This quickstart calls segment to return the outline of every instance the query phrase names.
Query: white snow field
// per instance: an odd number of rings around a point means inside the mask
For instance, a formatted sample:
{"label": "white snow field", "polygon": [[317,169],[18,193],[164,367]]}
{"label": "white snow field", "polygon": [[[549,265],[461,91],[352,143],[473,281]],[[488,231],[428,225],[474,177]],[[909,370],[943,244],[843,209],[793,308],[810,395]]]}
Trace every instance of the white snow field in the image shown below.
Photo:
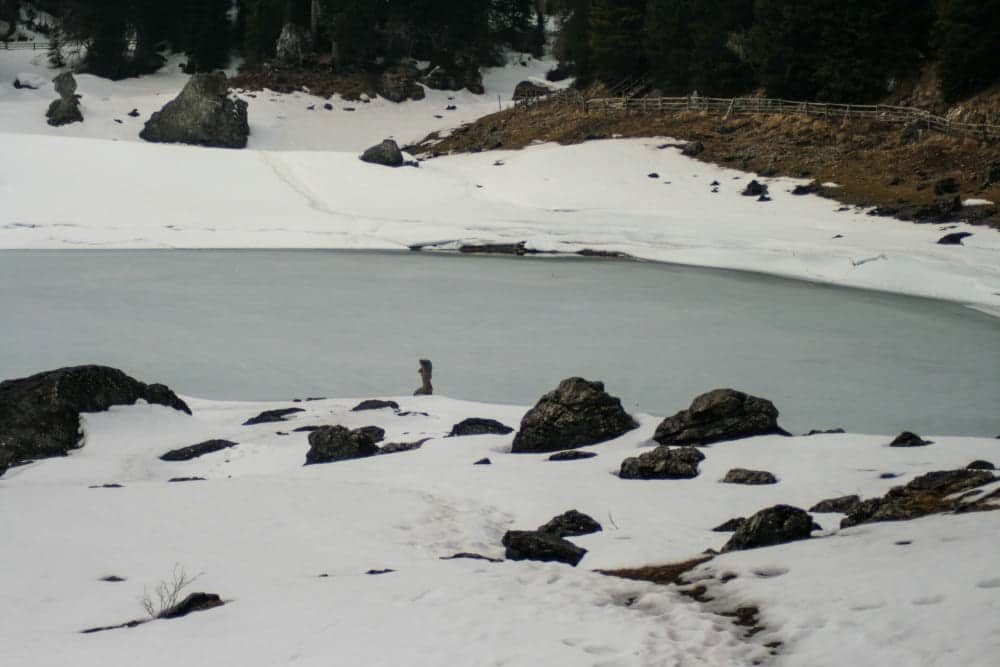
{"label": "white snow field", "polygon": [[[261,410],[294,405],[190,401],[194,417],[154,405],[120,407],[84,417],[85,446],[68,456],[13,468],[0,480],[0,521],[7,545],[0,556],[0,663],[7,665],[329,665],[751,665],[993,665],[1000,641],[1000,563],[996,557],[1000,512],[983,512],[836,530],[841,514],[815,514],[825,529],[808,541],[719,556],[688,575],[690,579],[737,575],[709,589],[714,600],[705,606],[680,595],[675,588],[605,577],[592,569],[682,561],[722,545],[729,536],[709,530],[726,519],[781,502],[807,507],[820,499],[850,493],[873,497],[928,470],[961,467],[975,458],[998,458],[996,440],[946,437],[918,450],[889,448],[885,436],[836,435],[788,438],[766,436],[708,446],[699,477],[692,480],[625,481],[615,475],[621,460],[648,446],[658,418],[639,414],[640,428],[613,441],[584,448],[599,455],[586,461],[550,462],[546,455],[510,454],[510,434],[442,438],[467,415],[494,418],[516,427],[525,408],[470,403],[439,397],[397,397],[401,410],[427,413],[400,416],[388,409],[351,413],[355,400],[310,401],[285,424],[240,425]],[[507,529],[531,529],[573,507],[601,522],[604,531],[571,540],[589,550],[578,567],[522,561],[439,560],[462,551],[502,559],[501,537]],[[303,467],[308,434],[292,428],[330,423],[383,426],[387,442],[432,438],[416,451]],[[92,634],[79,631],[143,618],[140,599],[177,566],[200,578],[188,589],[218,593],[227,605],[185,617]],[[241,444],[189,462],[163,462],[160,453],[209,438],[227,438]],[[718,483],[726,470],[737,466],[769,469],[781,480],[775,486],[753,487]],[[751,637],[719,612],[757,605],[764,630]],[[113,574],[126,580],[115,584],[100,580]],[[206,479],[169,484],[178,476]],[[493,465],[472,465],[485,456]]]}
{"label": "white snow field", "polygon": [[[397,397],[402,408],[427,415],[349,411],[357,399],[310,401],[286,424],[240,425],[261,410],[292,405],[189,400],[195,416],[140,404],[84,416],[84,446],[69,456],[14,467],[0,478],[0,666],[195,665],[631,666],[824,665],[993,666],[1000,651],[1000,512],[957,514],[838,530],[840,515],[815,514],[824,529],[807,541],[716,557],[687,575],[708,585],[712,601],[700,604],[669,587],[605,577],[593,569],[677,562],[722,546],[728,535],[710,531],[717,524],[780,502],[804,507],[834,495],[876,496],[927,471],[963,467],[976,458],[1000,463],[1000,440],[936,435],[928,448],[889,448],[890,435],[763,437],[712,445],[696,480],[629,481],[615,476],[622,459],[646,448],[659,418],[639,414],[640,429],[592,448],[594,459],[555,463],[540,455],[510,454],[510,436],[441,437],[462,417],[489,417],[516,427],[526,408],[433,397]],[[487,95],[432,92],[421,102],[332,103],[304,94],[250,96],[250,146],[241,152],[147,144],[137,138],[142,122],[184,86],[175,61],[161,74],[115,83],[78,75],[85,123],[55,129],[44,124],[52,86],[14,90],[13,78],[51,80],[42,52],[0,52],[0,249],[300,248],[401,249],[411,245],[525,241],[532,248],[573,252],[584,248],[622,252],[644,259],[761,272],[813,281],[940,298],[1000,314],[1000,232],[961,224],[945,227],[974,234],[960,246],[936,245],[945,228],[872,217],[814,196],[791,197],[792,179],[768,179],[774,201],[762,204],[738,194],[751,175],[688,160],[659,139],[615,140],[436,158],[416,168],[387,169],[359,162],[359,151],[389,136],[405,143],[483,115],[507,103],[517,80],[541,76],[551,64],[535,60],[486,73]],[[502,558],[501,537],[507,529],[532,529],[572,507],[595,517],[605,530],[572,540],[589,551],[579,565],[439,559],[464,550]],[[431,438],[420,450],[303,468],[308,435],[291,429],[310,424],[380,425],[390,442]],[[179,567],[198,578],[190,589],[221,594],[227,605],[180,618],[91,634],[79,632],[143,617],[141,598]],[[160,453],[210,438],[230,438],[240,445],[183,464],[159,461]],[[762,488],[717,483],[729,468],[770,469],[780,483]],[[763,630],[752,636],[721,613],[756,605]]]}

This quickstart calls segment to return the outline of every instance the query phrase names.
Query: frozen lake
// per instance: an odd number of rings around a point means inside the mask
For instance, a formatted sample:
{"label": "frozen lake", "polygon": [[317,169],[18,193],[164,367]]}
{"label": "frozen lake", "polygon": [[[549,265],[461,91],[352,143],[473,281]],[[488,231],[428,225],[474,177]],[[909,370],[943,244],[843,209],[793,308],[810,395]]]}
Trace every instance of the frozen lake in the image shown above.
{"label": "frozen lake", "polygon": [[588,259],[477,257],[399,253],[307,251],[87,251],[0,251],[0,380],[65,365],[100,363],[119,367],[147,382],[163,381],[181,394],[220,399],[285,399],[308,396],[368,398],[410,394],[418,385],[417,358],[433,359],[435,392],[461,399],[529,405],[570,374],[603,381],[628,409],[667,415],[687,406],[697,393],[726,385],[772,399],[781,411],[781,424],[794,431],[831,427],[886,434],[908,429],[923,434],[995,436],[1000,430],[1000,321],[956,304],[797,282],[744,273],[644,263]]}

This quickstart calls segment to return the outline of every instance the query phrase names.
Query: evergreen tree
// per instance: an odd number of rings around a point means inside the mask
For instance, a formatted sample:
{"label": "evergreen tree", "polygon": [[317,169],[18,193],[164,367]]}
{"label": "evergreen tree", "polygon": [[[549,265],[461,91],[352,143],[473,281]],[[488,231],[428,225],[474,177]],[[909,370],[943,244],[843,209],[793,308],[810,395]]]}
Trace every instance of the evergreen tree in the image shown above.
{"label": "evergreen tree", "polygon": [[1000,0],[948,0],[943,3],[936,28],[939,44],[941,91],[947,101],[958,100],[991,84],[1000,82]]}
{"label": "evergreen tree", "polygon": [[588,39],[590,61],[596,78],[608,83],[615,83],[621,80],[645,72],[646,65],[641,46],[645,13],[645,0],[592,0],[590,9]]}
{"label": "evergreen tree", "polygon": [[561,29],[556,44],[556,54],[562,66],[568,66],[576,77],[578,85],[586,85],[592,80],[592,71],[589,40],[591,0],[562,0],[561,7],[556,10],[561,20]]}

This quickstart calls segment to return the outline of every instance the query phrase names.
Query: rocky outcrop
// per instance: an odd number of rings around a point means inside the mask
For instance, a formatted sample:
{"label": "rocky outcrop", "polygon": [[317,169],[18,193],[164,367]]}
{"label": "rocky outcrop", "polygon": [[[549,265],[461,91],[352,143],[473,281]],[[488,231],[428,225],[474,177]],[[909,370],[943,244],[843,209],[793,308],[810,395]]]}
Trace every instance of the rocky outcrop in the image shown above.
{"label": "rocky outcrop", "polygon": [[476,435],[493,434],[504,435],[513,432],[513,428],[507,426],[496,420],[481,418],[468,418],[454,425],[448,437]]}
{"label": "rocky outcrop", "polygon": [[92,365],[62,368],[27,377],[0,382],[0,473],[11,465],[33,459],[65,455],[80,445],[80,413],[104,411],[115,405],[130,405],[141,399],[190,414],[188,406],[167,387],[159,384],[147,385],[114,368]]}
{"label": "rocky outcrop", "polygon": [[733,535],[723,548],[722,552],[749,549],[780,544],[809,538],[814,526],[812,518],[805,510],[787,505],[776,505],[756,513],[738,527]]}
{"label": "rocky outcrop", "polygon": [[624,460],[620,466],[619,476],[624,479],[679,479],[694,478],[699,474],[698,463],[706,457],[702,452],[692,447],[682,447],[672,449],[666,446],[659,446],[651,451],[645,452],[636,457],[631,457]]}
{"label": "rocky outcrop", "polygon": [[227,78],[223,72],[194,74],[177,97],[151,116],[140,133],[142,139],[152,142],[178,143],[227,148],[242,148],[246,146],[249,129],[247,117],[247,102],[231,98]]}
{"label": "rocky outcrop", "polygon": [[859,495],[848,495],[833,498],[825,499],[813,505],[808,511],[815,513],[849,513],[857,509],[861,502]]}
{"label": "rocky outcrop", "polygon": [[766,184],[762,184],[756,180],[751,180],[741,193],[744,196],[764,196],[768,194],[768,187]]}
{"label": "rocky outcrop", "polygon": [[517,101],[525,99],[531,99],[543,96],[553,92],[547,86],[541,85],[528,80],[524,80],[516,84],[512,96],[512,100]]}
{"label": "rocky outcrop", "polygon": [[759,435],[776,434],[788,435],[777,423],[778,411],[771,401],[731,389],[717,389],[696,397],[690,407],[666,419],[657,427],[654,438],[657,443],[668,445],[701,445]]}
{"label": "rocky outcrop", "polygon": [[419,77],[419,70],[411,65],[402,64],[387,68],[379,78],[378,93],[384,98],[397,103],[407,100],[419,100],[425,97],[425,90],[417,81]]}
{"label": "rocky outcrop", "polygon": [[717,526],[712,529],[713,532],[734,532],[748,521],[745,517],[736,517],[728,520]]}
{"label": "rocky outcrop", "polygon": [[79,107],[80,96],[76,94],[77,84],[72,74],[68,72],[64,72],[53,79],[55,90],[60,95],[60,99],[53,101],[46,112],[47,121],[50,126],[60,126],[76,122],[82,122],[84,119]]}
{"label": "rocky outcrop", "polygon": [[363,401],[362,401],[351,409],[351,411],[362,411],[389,408],[393,410],[399,410],[399,406],[397,402],[390,400],[368,399]]}
{"label": "rocky outcrop", "polygon": [[561,562],[576,566],[586,553],[585,549],[577,546],[566,540],[556,536],[537,531],[508,531],[502,539],[502,543],[506,550],[505,555],[508,560],[530,560],[548,562]]}
{"label": "rocky outcrop", "polygon": [[512,452],[518,453],[559,451],[610,440],[636,428],[638,424],[622,407],[619,399],[606,393],[602,382],[591,382],[579,377],[573,377],[562,381],[555,390],[546,394],[523,417],[520,428],[513,441]]}
{"label": "rocky outcrop", "polygon": [[401,151],[398,145],[394,140],[386,139],[380,143],[365,150],[360,157],[361,160],[369,163],[393,167],[398,167],[404,165],[404,159]]}
{"label": "rocky outcrop", "polygon": [[277,409],[264,411],[242,423],[242,425],[247,426],[268,423],[284,422],[286,417],[295,413],[306,412],[301,408],[289,408]]}
{"label": "rocky outcrop", "polygon": [[957,469],[930,472],[913,479],[907,485],[895,487],[880,498],[867,499],[852,508],[841,522],[841,527],[845,528],[863,523],[913,519],[930,514],[950,511],[960,507],[961,501],[951,496],[989,483],[997,479],[991,471],[975,469]]}
{"label": "rocky outcrop", "polygon": [[558,516],[538,528],[538,531],[561,538],[585,535],[602,531],[602,526],[591,517],[576,510],[570,510]]}
{"label": "rocky outcrop", "polygon": [[187,461],[204,455],[210,453],[237,446],[238,443],[222,439],[213,439],[204,442],[168,451],[159,457],[162,461]]}
{"label": "rocky outcrop", "polygon": [[899,434],[890,444],[890,447],[913,447],[926,446],[934,443],[931,441],[925,440],[915,433],[904,431]]}
{"label": "rocky outcrop", "polygon": [[763,485],[776,484],[778,480],[773,474],[767,471],[759,470],[753,470],[741,468],[735,468],[729,470],[721,481],[725,483],[752,485]]}
{"label": "rocky outcrop", "polygon": [[312,46],[309,32],[305,27],[289,22],[284,25],[275,46],[277,62],[284,65],[301,65],[312,57]]}
{"label": "rocky outcrop", "polygon": [[359,429],[350,430],[343,426],[324,426],[310,433],[308,439],[310,448],[306,456],[305,465],[324,463],[373,456],[379,452],[375,438],[378,434],[367,427]]}

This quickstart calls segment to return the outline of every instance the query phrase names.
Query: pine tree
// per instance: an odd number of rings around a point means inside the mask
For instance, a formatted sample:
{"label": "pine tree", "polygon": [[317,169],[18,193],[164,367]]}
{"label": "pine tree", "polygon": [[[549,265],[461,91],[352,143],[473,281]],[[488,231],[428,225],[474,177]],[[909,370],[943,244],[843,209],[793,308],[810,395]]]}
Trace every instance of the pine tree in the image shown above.
{"label": "pine tree", "polygon": [[1000,82],[1000,0],[950,0],[943,3],[936,28],[939,43],[941,91],[947,101],[956,101],[989,85]]}
{"label": "pine tree", "polygon": [[596,78],[608,83],[613,83],[645,72],[646,64],[641,46],[645,11],[645,0],[592,0],[590,10],[588,40],[590,58]]}

